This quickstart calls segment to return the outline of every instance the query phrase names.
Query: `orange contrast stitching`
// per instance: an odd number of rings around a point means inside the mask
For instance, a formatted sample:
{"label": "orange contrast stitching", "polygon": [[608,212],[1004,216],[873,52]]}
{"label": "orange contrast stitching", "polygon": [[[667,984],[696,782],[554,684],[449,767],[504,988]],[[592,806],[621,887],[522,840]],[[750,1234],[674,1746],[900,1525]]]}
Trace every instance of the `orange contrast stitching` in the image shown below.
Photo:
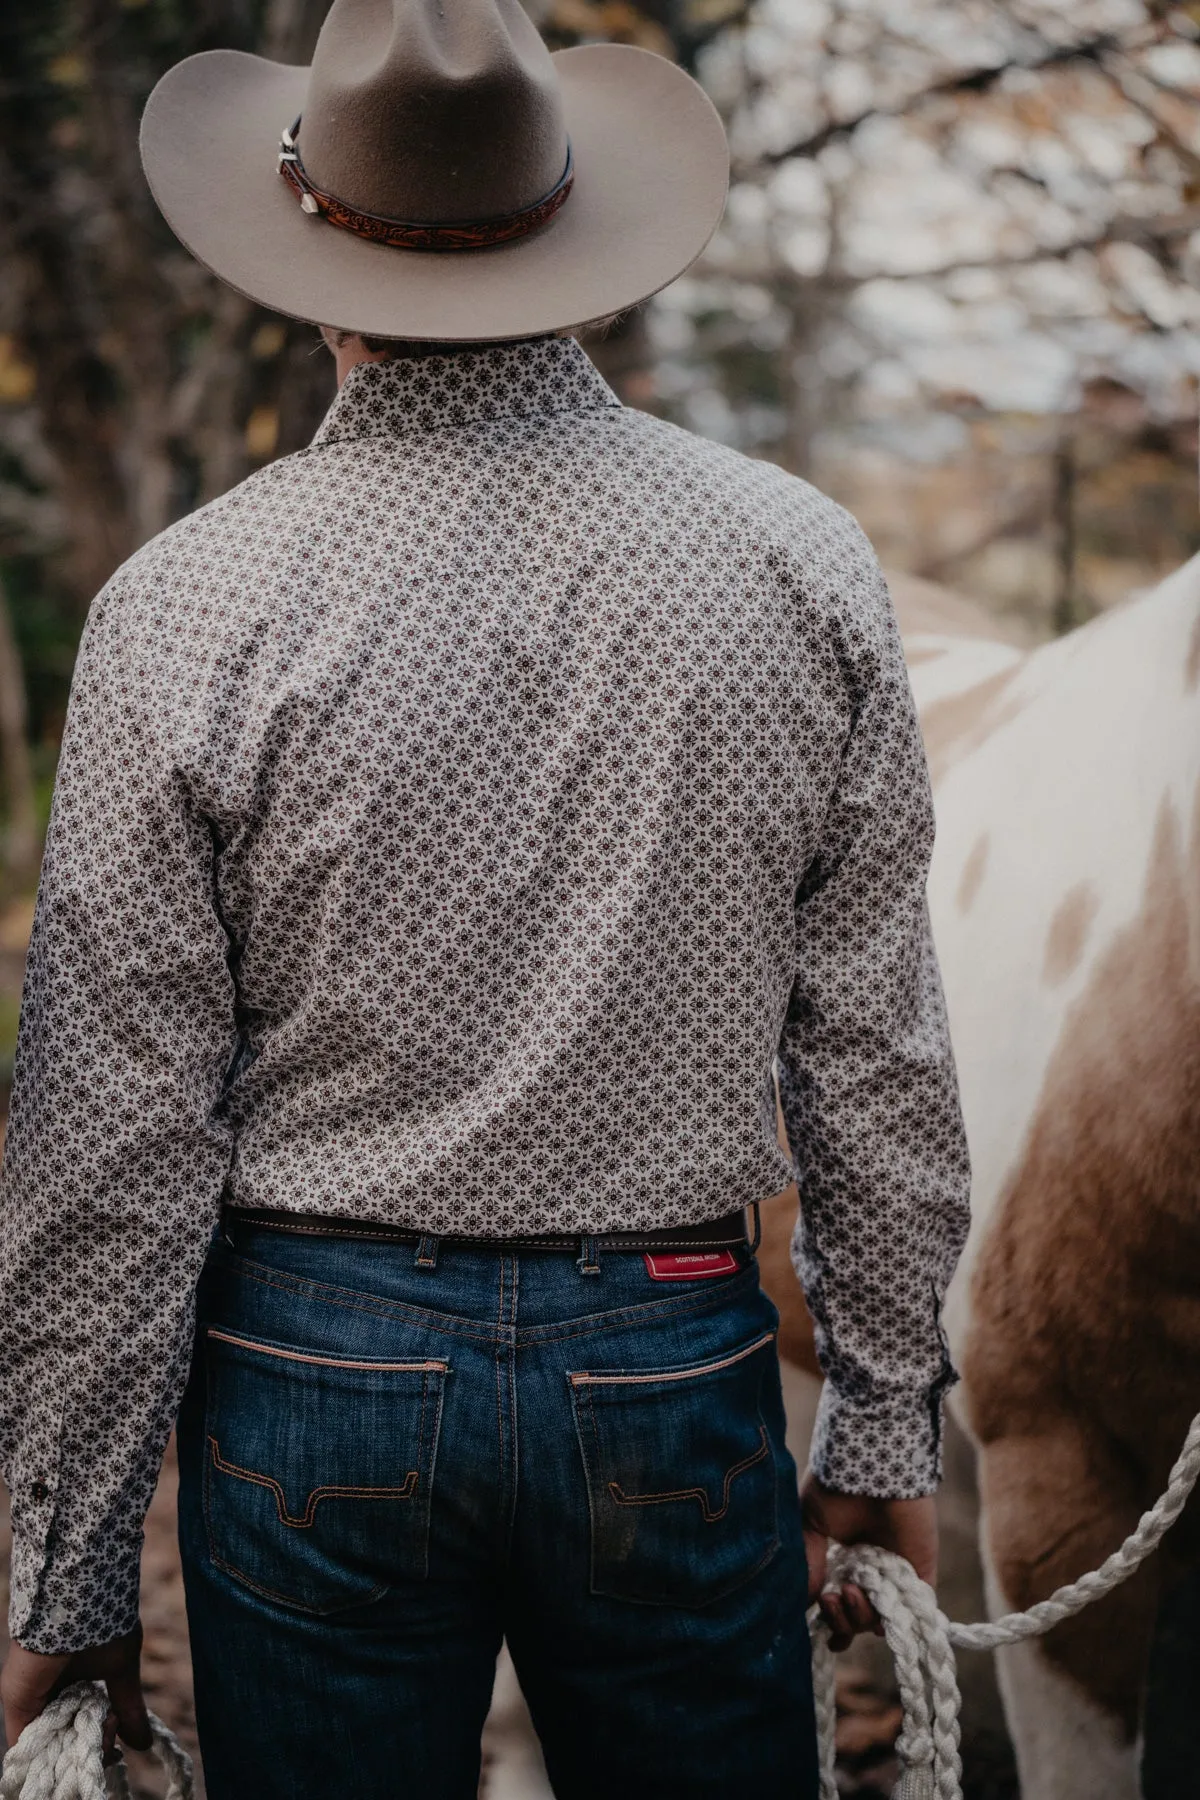
{"label": "orange contrast stitching", "polygon": [[690,1379],[719,1371],[741,1361],[772,1341],[775,1332],[768,1332],[747,1347],[720,1360],[699,1366],[674,1371],[625,1375],[611,1374],[571,1373],[569,1379],[573,1385],[631,1385]]}
{"label": "orange contrast stitching", "polygon": [[268,1488],[274,1493],[279,1519],[284,1525],[295,1528],[312,1526],[318,1502],[329,1497],[409,1499],[413,1497],[419,1477],[418,1470],[409,1471],[401,1488],[373,1488],[327,1485],[313,1489],[309,1495],[304,1515],[296,1518],[288,1513],[283,1489],[276,1480],[259,1472],[249,1470],[222,1458],[216,1438],[211,1435],[208,1439],[214,1466],[220,1471]]}
{"label": "orange contrast stitching", "polygon": [[718,1522],[729,1510],[731,1485],[736,1477],[763,1460],[768,1454],[768,1445],[765,1427],[760,1426],[760,1444],[756,1452],[728,1470],[724,1478],[722,1507],[714,1511],[709,1504],[707,1488],[699,1487],[642,1495],[627,1495],[615,1480],[608,1483],[609,1492],[615,1502],[622,1505],[648,1505],[694,1497],[700,1501],[705,1523]]}
{"label": "orange contrast stitching", "polygon": [[340,1359],[291,1351],[258,1343],[209,1326],[207,1336],[257,1353],[307,1364],[376,1372],[447,1372],[448,1365],[438,1361],[412,1362],[390,1362]]}

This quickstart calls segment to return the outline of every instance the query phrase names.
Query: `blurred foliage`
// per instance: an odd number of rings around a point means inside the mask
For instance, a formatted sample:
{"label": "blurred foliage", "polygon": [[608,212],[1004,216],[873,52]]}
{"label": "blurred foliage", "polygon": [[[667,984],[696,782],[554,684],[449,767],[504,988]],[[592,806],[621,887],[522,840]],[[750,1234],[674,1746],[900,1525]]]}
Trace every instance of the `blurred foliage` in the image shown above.
{"label": "blurred foliage", "polygon": [[[1200,133],[1191,67],[1200,61],[1200,10],[1121,0],[550,0],[525,0],[550,45],[620,41],[674,56],[701,76],[729,120],[736,174],[725,224],[690,277],[620,323],[593,352],[623,398],[822,480],[849,502],[899,565],[1026,604],[1061,627],[1076,622],[1137,573],[1140,536],[1149,572],[1196,546],[1192,469],[1200,235]],[[7,707],[0,631],[0,763],[11,821],[16,733],[30,738],[24,817],[37,819],[61,728],[75,646],[88,602],[115,566],[164,525],[309,439],[333,392],[333,371],[312,327],[269,315],[222,286],[184,252],[160,218],[143,180],[135,142],[142,102],[164,69],[197,50],[230,46],[301,64],[308,60],[329,0],[46,0],[0,19],[0,616],[6,603],[27,712]]]}
{"label": "blurred foliage", "polygon": [[[6,9],[0,21],[0,251],[7,274],[0,302],[0,571],[26,672],[33,742],[52,746],[59,737],[74,649],[87,604],[115,566],[170,521],[226,490],[254,468],[307,443],[333,393],[332,369],[312,327],[272,316],[224,288],[186,255],[159,216],[142,177],[136,146],[139,111],[160,74],[188,54],[218,46],[245,49],[290,62],[307,62],[329,0],[44,0],[36,9]],[[597,38],[643,45],[690,61],[723,25],[745,13],[746,0],[557,0],[531,9],[554,47]],[[618,378],[626,348],[618,330],[605,353]]]}
{"label": "blurred foliage", "polygon": [[[573,0],[525,0],[552,47],[604,39],[673,54],[703,78],[729,120],[736,170],[728,218],[701,264],[652,307],[624,319],[594,353],[623,398],[838,485],[903,566],[984,586],[1005,558],[984,540],[1037,530],[1045,541],[1037,604],[1063,622],[1084,616],[1105,583],[1063,559],[1124,560],[1139,528],[1185,553],[1196,536],[1186,517],[1188,430],[1175,429],[1195,400],[1186,380],[1200,250],[1200,134],[1186,60],[1199,56],[1200,10],[1116,0]],[[181,250],[150,201],[135,148],[140,107],[162,71],[191,52],[228,45],[296,63],[308,60],[329,0],[45,0],[0,19],[0,575],[27,690],[34,784],[54,756],[78,631],[91,596],[138,543],[264,463],[307,442],[332,394],[332,371],[311,327],[271,316],[222,287]],[[925,538],[892,531],[859,467],[893,440],[957,494],[958,517],[924,499]],[[987,420],[1032,409],[1085,423],[1077,449],[1064,449],[1066,425],[1024,434],[1043,446],[996,476]],[[1085,417],[1096,382],[1114,381],[1136,406],[1100,434],[1142,460],[1125,489]],[[953,444],[977,460],[986,505],[938,471]],[[1028,398],[1037,367],[1056,370],[1062,399]],[[1069,530],[1053,507],[1079,503]],[[1095,350],[1101,312],[1115,331]]]}
{"label": "blurred foliage", "polygon": [[[36,871],[77,642],[90,599],[124,558],[170,522],[228,489],[252,470],[307,443],[333,395],[333,367],[314,327],[271,315],[227,289],[189,257],[161,219],[145,184],[136,145],[144,99],[165,70],[187,55],[222,46],[301,65],[309,60],[330,0],[39,0],[38,7],[0,11],[0,412],[0,856],[0,1081],[13,1043],[27,893]],[[635,44],[690,61],[724,23],[743,14],[748,0],[529,0],[529,9],[554,48],[597,39]],[[598,352],[619,384],[625,364],[640,361],[637,323],[615,331]]]}
{"label": "blurred foliage", "polygon": [[548,5],[530,7],[552,49],[583,41],[604,41],[629,44],[669,55],[691,69],[700,51],[724,28],[741,23],[749,11],[747,0],[642,0],[637,6],[629,0],[551,0]]}
{"label": "blurred foliage", "polygon": [[[257,49],[270,29],[280,36],[279,7],[264,0],[46,0],[36,9],[6,10],[0,23],[0,177],[5,221],[0,243],[6,270],[0,319],[0,563],[27,676],[33,741],[57,740],[77,635],[89,600],[111,571],[143,538],[261,460],[268,439],[260,420],[275,413],[293,332],[287,327],[259,354],[251,308],[232,320],[223,293],[185,258],[153,207],[138,166],[136,136],[141,104],[160,74],[182,56],[217,45]],[[289,22],[298,37],[307,23],[300,7]]]}
{"label": "blurred foliage", "polygon": [[853,509],[891,566],[957,586],[996,610],[1018,613],[1036,637],[1072,627],[1175,566],[1197,548],[1196,418],[1200,355],[1200,11],[1135,0],[758,0],[744,20],[716,34],[698,55],[697,70],[726,118],[734,154],[733,182],[724,222],[701,261],[647,310],[651,374],[639,399],[689,427],[807,475]]}

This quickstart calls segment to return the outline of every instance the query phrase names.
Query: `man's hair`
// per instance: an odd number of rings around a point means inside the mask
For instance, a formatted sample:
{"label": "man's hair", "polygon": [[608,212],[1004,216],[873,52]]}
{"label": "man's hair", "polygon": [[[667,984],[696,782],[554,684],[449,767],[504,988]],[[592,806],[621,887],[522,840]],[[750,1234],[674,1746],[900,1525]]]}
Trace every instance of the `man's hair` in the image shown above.
{"label": "man's hair", "polygon": [[[366,350],[387,360],[445,354],[467,350],[479,351],[495,347],[495,340],[445,342],[393,339],[365,335],[348,330],[330,328],[329,334],[337,348],[341,348],[351,339],[359,335]],[[588,322],[584,325],[547,334],[560,337],[590,335],[606,336],[623,314],[613,314]]]}
{"label": "man's hair", "polygon": [[335,346],[339,349],[355,337],[360,337],[365,348],[374,355],[380,355],[386,360],[397,360],[407,357],[448,353],[455,350],[485,348],[485,344],[459,343],[441,343],[419,340],[390,339],[356,333],[350,330],[331,329],[329,334]]}

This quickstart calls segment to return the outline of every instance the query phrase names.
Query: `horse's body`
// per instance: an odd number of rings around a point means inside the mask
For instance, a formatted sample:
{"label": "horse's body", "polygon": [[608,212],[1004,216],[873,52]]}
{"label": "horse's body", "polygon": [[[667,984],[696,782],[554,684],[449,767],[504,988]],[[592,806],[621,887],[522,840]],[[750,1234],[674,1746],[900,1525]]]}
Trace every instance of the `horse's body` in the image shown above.
{"label": "horse's body", "polygon": [[[980,1447],[982,1544],[995,1605],[1022,1608],[1104,1558],[1159,1492],[1200,1398],[1200,558],[1145,597],[1026,657],[1008,658],[979,680],[976,648],[914,636],[907,642],[937,793],[939,843],[929,889],[974,1163],[972,1236],[949,1297],[948,1327],[964,1376],[957,1403]],[[1169,1538],[1165,1554],[1112,1598],[1040,1644],[1006,1652],[1000,1672],[1027,1800],[1122,1800],[1137,1793],[1136,1742],[1149,1639],[1161,1583],[1200,1551],[1194,1507]]]}
{"label": "horse's body", "polygon": [[[982,1548],[994,1610],[1024,1607],[1105,1558],[1159,1492],[1200,1398],[1200,557],[1147,596],[1056,642],[1028,652],[1000,637],[978,611],[899,579],[896,598],[934,777],[939,826],[930,893],[974,1166],[972,1233],[948,1300],[947,1323],[964,1380],[951,1399],[979,1446]],[[1026,1800],[1130,1800],[1137,1794],[1137,1734],[1149,1639],[1162,1583],[1200,1560],[1195,1505],[1172,1530],[1164,1551],[1118,1593],[1045,1639],[1001,1653],[1001,1678]],[[812,1339],[786,1252],[795,1196],[766,1207],[763,1276],[781,1309],[784,1357],[809,1362]],[[544,1792],[531,1777],[521,1800]]]}

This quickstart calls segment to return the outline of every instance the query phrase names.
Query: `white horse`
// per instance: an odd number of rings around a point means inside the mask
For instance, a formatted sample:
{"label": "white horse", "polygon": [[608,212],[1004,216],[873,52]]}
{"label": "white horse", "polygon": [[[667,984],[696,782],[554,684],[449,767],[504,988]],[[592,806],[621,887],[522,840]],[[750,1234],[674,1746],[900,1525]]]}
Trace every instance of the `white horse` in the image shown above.
{"label": "white horse", "polygon": [[[979,1447],[983,1553],[994,1607],[1022,1608],[1104,1559],[1160,1491],[1200,1398],[1200,557],[1149,594],[1032,653],[920,631],[905,638],[935,784],[939,836],[929,891],[974,1164],[971,1237],[948,1299],[948,1327],[964,1379],[955,1401]],[[1195,1506],[1168,1537],[1163,1553],[1115,1595],[1043,1640],[1003,1652],[1000,1676],[1026,1800],[1124,1800],[1137,1794],[1139,1707],[1154,1616],[1163,1583],[1200,1558]]]}
{"label": "white horse", "polygon": [[[1063,639],[1028,651],[967,602],[901,576],[893,584],[935,786],[939,833],[929,891],[974,1164],[972,1233],[948,1300],[947,1321],[963,1381],[951,1400],[979,1447],[982,1552],[994,1612],[1025,1607],[1105,1558],[1159,1492],[1200,1398],[1200,557],[1152,592]],[[1126,1587],[1046,1638],[1001,1653],[1000,1679],[1026,1800],[1132,1800],[1137,1793],[1139,1706],[1161,1584],[1200,1560],[1196,1507],[1189,1508],[1162,1550]],[[504,1672],[486,1741],[488,1800],[543,1800],[550,1794],[514,1684]],[[781,1313],[785,1362],[812,1367],[811,1334],[786,1251],[795,1209],[794,1192],[767,1206],[762,1271]]]}

